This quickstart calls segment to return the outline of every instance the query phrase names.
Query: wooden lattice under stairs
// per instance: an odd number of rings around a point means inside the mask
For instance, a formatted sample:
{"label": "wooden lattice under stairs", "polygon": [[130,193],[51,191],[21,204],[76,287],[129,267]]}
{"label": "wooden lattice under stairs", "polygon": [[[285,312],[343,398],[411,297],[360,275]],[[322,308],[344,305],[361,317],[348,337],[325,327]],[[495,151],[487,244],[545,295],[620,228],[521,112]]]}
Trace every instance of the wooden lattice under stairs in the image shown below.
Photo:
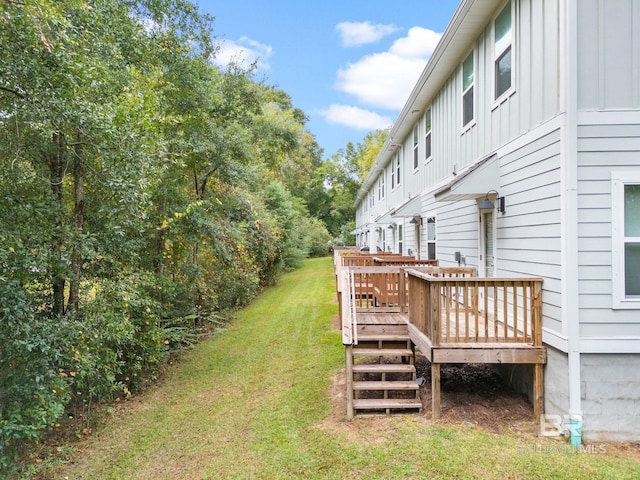
{"label": "wooden lattice under stairs", "polygon": [[415,350],[410,338],[406,322],[378,324],[374,315],[362,318],[357,328],[357,344],[346,346],[347,406],[347,418],[351,418],[357,413],[388,413],[402,411],[419,411],[423,407],[419,395],[419,386],[416,379]]}

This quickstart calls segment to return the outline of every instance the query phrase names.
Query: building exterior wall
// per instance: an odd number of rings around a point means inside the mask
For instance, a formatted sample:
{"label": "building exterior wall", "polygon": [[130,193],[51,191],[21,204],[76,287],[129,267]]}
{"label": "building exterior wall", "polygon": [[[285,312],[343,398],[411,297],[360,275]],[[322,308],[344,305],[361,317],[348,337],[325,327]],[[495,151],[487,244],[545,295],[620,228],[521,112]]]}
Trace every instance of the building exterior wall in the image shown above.
{"label": "building exterior wall", "polygon": [[[543,277],[543,340],[547,346],[547,362],[544,375],[545,409],[550,415],[583,414],[585,440],[639,440],[640,381],[636,374],[640,365],[640,304],[616,304],[616,262],[614,178],[630,174],[640,182],[640,58],[640,1],[624,0],[513,0],[513,88],[496,102],[493,94],[494,20],[506,2],[484,2],[464,0],[460,11],[482,4],[486,22],[462,45],[448,37],[454,51],[447,60],[450,70],[420,103],[405,106],[400,138],[393,138],[394,153],[380,155],[358,203],[357,227],[361,232],[394,223],[397,227],[387,235],[395,235],[401,225],[403,232],[403,250],[427,258],[427,228],[408,223],[415,214],[421,222],[432,216],[436,218],[436,253],[441,265],[456,265],[455,252],[460,252],[466,265],[481,267],[479,199],[471,196],[437,195],[448,182],[474,182],[473,172],[464,171],[493,155],[499,164],[495,188],[506,200],[506,213],[495,212],[495,277]],[[462,62],[472,50],[475,58],[474,85],[474,122],[462,128]],[[530,366],[499,366],[501,373],[525,393],[531,394],[531,370]],[[431,157],[426,156],[425,111],[431,112]],[[400,157],[401,179],[397,186],[397,169],[391,189],[392,162]],[[385,198],[378,198],[379,175],[385,175]],[[414,127],[418,132],[418,164],[414,169]],[[392,237],[391,250],[398,251],[398,237]],[[371,192],[375,198],[374,206],[369,205]]]}
{"label": "building exterior wall", "polygon": [[[618,171],[640,173],[640,123],[623,125],[624,117],[601,113],[592,113],[582,121],[590,123],[580,125],[578,131],[578,212],[579,238],[579,297],[581,328],[581,337],[631,337],[640,338],[639,306],[635,309],[617,309],[613,307],[612,256],[612,220],[615,213],[612,209],[612,173]],[[619,124],[610,123],[617,117]],[[632,121],[634,117],[628,117],[627,122]],[[640,115],[634,120],[640,122]]]}
{"label": "building exterior wall", "polygon": [[578,8],[578,107],[583,110],[597,110],[636,109],[640,108],[640,84],[637,80],[640,74],[640,6],[636,0],[582,0],[577,3]]}
{"label": "building exterior wall", "polygon": [[637,373],[640,369],[640,354],[583,354],[581,359],[582,397],[582,405],[584,418],[583,437],[585,441],[619,441],[633,439],[637,439],[640,428],[640,399],[638,393],[640,389],[640,378]]}

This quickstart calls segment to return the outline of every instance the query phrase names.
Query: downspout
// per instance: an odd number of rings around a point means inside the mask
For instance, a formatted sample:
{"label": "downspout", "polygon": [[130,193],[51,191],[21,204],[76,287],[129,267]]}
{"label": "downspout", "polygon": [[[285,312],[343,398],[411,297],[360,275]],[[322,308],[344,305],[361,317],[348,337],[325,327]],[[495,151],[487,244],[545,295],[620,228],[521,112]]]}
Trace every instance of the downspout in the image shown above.
{"label": "downspout", "polygon": [[565,332],[568,340],[569,406],[570,423],[568,431],[572,447],[580,447],[582,432],[580,328],[579,290],[578,285],[578,182],[577,178],[578,160],[578,114],[578,0],[566,0],[564,15],[562,26],[564,33],[561,37],[564,44],[561,50],[566,57],[560,64],[565,66],[561,81],[561,92],[566,119],[563,129],[563,154],[564,160],[561,164],[563,208],[562,237],[563,241],[562,250],[563,265],[562,286],[562,307]]}

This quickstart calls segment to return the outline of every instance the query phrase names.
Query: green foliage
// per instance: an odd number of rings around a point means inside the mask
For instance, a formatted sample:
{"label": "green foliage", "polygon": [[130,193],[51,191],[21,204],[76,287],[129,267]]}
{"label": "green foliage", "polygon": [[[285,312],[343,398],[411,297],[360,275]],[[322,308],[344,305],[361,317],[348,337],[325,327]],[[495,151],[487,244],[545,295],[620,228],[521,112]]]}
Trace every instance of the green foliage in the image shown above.
{"label": "green foliage", "polygon": [[357,182],[350,159],[322,162],[322,151],[305,125],[308,119],[285,92],[255,80],[252,70],[233,65],[223,72],[210,64],[215,51],[211,19],[187,0],[97,0],[89,4],[78,0],[35,0],[31,2],[0,2],[0,224],[1,334],[5,342],[0,347],[0,465],[8,466],[20,442],[38,438],[70,407],[90,412],[92,404],[137,392],[170,354],[190,346],[203,331],[216,330],[223,315],[252,301],[261,288],[274,284],[282,273],[299,266],[305,257],[327,255],[331,237],[336,238],[350,215]]}
{"label": "green foliage", "polygon": [[0,365],[0,473],[9,470],[21,443],[27,440],[34,440],[63,414],[65,406],[71,395],[67,381],[60,373],[75,364],[75,358],[69,346],[69,323],[62,319],[45,319],[38,316],[29,302],[23,289],[15,282],[0,277],[0,298],[4,299],[0,313]]}

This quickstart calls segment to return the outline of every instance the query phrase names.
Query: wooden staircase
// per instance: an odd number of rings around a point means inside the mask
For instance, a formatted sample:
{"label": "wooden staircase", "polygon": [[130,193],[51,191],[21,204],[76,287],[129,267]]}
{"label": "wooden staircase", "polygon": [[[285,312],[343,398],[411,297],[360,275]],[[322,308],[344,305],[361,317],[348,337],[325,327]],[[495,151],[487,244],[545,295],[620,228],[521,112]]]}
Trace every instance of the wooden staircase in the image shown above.
{"label": "wooden staircase", "polygon": [[350,419],[358,412],[381,413],[389,413],[393,411],[420,410],[422,406],[418,391],[419,387],[416,381],[415,356],[414,347],[410,339],[407,324],[358,324],[357,345],[346,345],[347,405],[347,415]]}

